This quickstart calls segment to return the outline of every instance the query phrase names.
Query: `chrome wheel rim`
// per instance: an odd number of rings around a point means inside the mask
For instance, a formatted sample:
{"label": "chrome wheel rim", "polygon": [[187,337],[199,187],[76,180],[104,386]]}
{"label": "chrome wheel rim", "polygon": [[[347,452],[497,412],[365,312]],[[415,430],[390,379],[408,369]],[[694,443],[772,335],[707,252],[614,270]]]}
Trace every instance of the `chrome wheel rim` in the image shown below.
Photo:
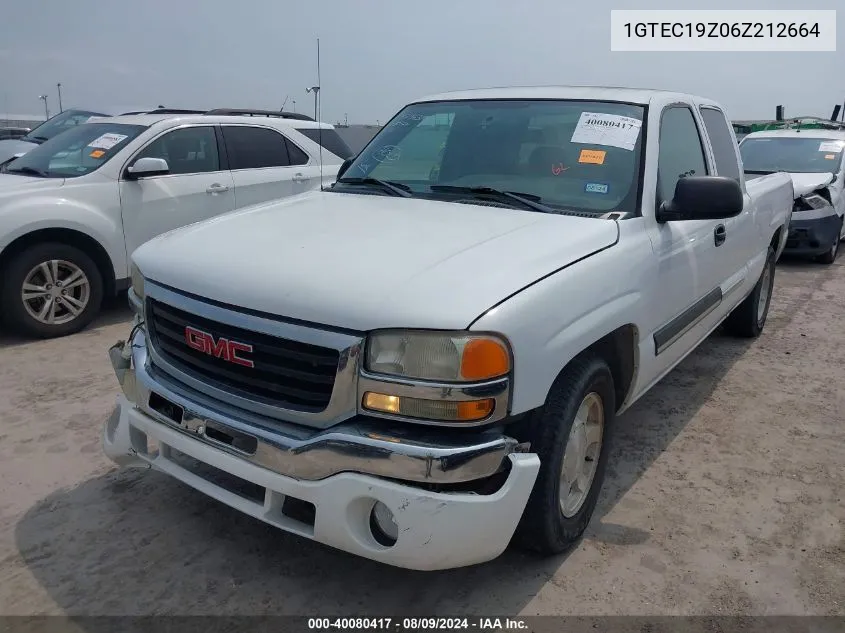
{"label": "chrome wheel rim", "polygon": [[758,323],[761,323],[766,313],[771,287],[771,265],[766,264],[761,281],[761,288],[758,301],[757,312],[757,319]]}
{"label": "chrome wheel rim", "polygon": [[77,318],[88,305],[91,289],[89,280],[83,271],[74,263],[64,260],[50,260],[41,263],[31,269],[25,278],[21,290],[21,300],[29,316],[40,323],[53,326],[65,324]]}
{"label": "chrome wheel rim", "polygon": [[602,399],[596,392],[590,392],[584,398],[579,407],[572,425],[564,453],[560,476],[559,501],[561,511],[564,517],[570,518],[576,515],[585,503],[597,471],[599,457],[601,453],[605,417]]}

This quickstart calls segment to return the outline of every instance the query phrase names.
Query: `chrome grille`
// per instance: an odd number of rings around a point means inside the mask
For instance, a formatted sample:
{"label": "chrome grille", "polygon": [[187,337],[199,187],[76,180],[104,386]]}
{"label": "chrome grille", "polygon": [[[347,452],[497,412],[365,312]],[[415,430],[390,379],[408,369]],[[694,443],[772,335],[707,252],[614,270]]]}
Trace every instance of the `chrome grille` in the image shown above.
{"label": "chrome grille", "polygon": [[[338,350],[281,338],[237,327],[189,313],[157,300],[148,298],[146,308],[146,321],[148,333],[155,350],[169,364],[184,373],[223,391],[268,405],[317,413],[324,410],[330,402],[341,356]],[[253,368],[233,363],[188,346],[185,332],[188,327],[195,328],[212,336],[216,340],[224,338],[252,346],[252,351],[246,355],[254,364]]]}

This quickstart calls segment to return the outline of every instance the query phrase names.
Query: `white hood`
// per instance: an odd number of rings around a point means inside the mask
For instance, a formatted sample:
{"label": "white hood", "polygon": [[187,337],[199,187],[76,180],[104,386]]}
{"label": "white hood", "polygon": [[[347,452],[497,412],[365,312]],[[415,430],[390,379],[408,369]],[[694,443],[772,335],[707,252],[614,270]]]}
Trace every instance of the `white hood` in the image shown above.
{"label": "white hood", "polygon": [[0,203],[7,202],[11,199],[17,199],[22,196],[28,196],[33,193],[51,189],[55,190],[63,186],[65,178],[46,178],[25,175],[0,173]]}
{"label": "white hood", "polygon": [[619,229],[615,221],[484,206],[382,196],[316,192],[237,211],[167,233],[141,246],[132,256],[144,276],[168,286],[231,305],[301,320],[363,331],[388,327],[464,328],[486,310],[548,274],[616,243]]}
{"label": "white hood", "polygon": [[795,197],[803,196],[829,184],[833,181],[834,177],[833,173],[790,173],[793,183]]}

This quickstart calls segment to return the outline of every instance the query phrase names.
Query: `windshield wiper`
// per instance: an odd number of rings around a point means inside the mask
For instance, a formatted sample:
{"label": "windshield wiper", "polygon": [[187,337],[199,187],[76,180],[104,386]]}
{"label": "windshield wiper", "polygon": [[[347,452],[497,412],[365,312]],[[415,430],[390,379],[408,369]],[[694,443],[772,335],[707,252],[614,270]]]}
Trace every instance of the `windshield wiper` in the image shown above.
{"label": "windshield wiper", "polygon": [[775,173],[777,173],[773,171],[759,170],[752,170],[746,169],[745,168],[744,173],[759,175],[767,175]]}
{"label": "windshield wiper", "polygon": [[541,197],[533,194],[501,190],[495,188],[484,186],[473,186],[431,185],[430,190],[436,191],[478,194],[487,195],[519,203],[524,207],[537,211],[548,213],[558,213],[558,211],[540,202]]}
{"label": "windshield wiper", "polygon": [[352,184],[375,185],[380,187],[384,190],[390,191],[394,195],[404,197],[412,197],[410,187],[402,183],[387,181],[369,177],[364,178],[342,178],[336,181],[342,184]]}
{"label": "windshield wiper", "polygon": [[42,143],[50,139],[42,136],[37,136],[27,135],[21,139],[21,140],[38,144]]}
{"label": "windshield wiper", "polygon": [[7,168],[3,171],[6,173],[11,173],[28,174],[35,175],[41,177],[50,177],[48,172],[31,167],[27,166],[22,166],[24,167],[9,169],[11,168]]}

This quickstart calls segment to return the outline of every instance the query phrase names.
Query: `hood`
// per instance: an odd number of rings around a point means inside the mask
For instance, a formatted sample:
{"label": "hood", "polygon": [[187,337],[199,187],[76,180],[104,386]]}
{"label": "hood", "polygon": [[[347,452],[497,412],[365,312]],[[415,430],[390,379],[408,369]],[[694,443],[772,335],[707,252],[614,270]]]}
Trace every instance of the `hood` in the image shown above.
{"label": "hood", "polygon": [[469,204],[347,193],[316,192],[237,211],[172,231],[142,245],[132,256],[144,276],[173,288],[235,306],[300,320],[361,331],[390,327],[464,329],[483,312],[546,275],[616,243],[619,229],[615,221],[567,216]]}
{"label": "hood", "polygon": [[37,144],[17,139],[8,139],[0,141],[0,164],[11,158],[16,154],[25,153],[38,146]]}
{"label": "hood", "polygon": [[65,178],[45,178],[34,176],[0,173],[0,198],[13,194],[26,193],[30,191],[55,188],[64,185]]}
{"label": "hood", "polygon": [[806,195],[818,189],[828,185],[833,181],[834,177],[833,173],[790,173],[793,183],[795,197]]}

